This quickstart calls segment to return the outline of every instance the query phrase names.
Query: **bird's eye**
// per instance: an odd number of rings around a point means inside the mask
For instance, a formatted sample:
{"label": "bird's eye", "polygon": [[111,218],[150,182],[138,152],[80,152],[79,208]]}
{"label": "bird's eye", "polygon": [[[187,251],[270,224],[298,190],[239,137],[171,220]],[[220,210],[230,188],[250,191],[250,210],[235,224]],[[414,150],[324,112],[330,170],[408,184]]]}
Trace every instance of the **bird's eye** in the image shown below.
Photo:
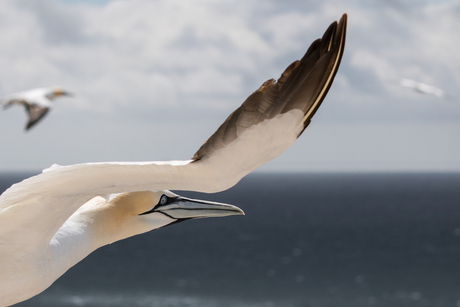
{"label": "bird's eye", "polygon": [[168,198],[166,195],[162,195],[159,202],[160,205],[165,205],[167,203],[168,199]]}

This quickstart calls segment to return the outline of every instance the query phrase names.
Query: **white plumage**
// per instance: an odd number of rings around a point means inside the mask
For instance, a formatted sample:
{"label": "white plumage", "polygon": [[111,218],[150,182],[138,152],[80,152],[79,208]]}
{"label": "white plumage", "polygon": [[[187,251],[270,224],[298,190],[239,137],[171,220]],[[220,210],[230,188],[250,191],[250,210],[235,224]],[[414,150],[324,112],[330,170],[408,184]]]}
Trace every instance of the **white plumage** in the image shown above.
{"label": "white plumage", "polygon": [[322,38],[314,41],[302,59],[291,64],[277,81],[269,79],[237,109],[226,120],[190,160],[182,161],[127,163],[90,163],[67,166],[54,166],[9,188],[0,197],[0,306],[7,305],[22,301],[39,293],[45,289],[70,268],[97,248],[125,238],[171,224],[182,219],[243,214],[239,208],[229,205],[185,199],[167,190],[189,190],[212,193],[230,188],[246,175],[283,152],[300,136],[321,104],[329,89],[339,66],[344,49],[347,18],[344,14],[339,23],[335,22],[327,29]]}

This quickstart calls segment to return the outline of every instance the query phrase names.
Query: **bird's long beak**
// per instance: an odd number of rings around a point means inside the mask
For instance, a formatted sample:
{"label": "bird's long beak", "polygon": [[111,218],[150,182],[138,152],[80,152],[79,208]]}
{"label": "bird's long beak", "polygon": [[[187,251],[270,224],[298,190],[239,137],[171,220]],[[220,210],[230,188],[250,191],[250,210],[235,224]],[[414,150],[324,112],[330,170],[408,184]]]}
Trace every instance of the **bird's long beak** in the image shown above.
{"label": "bird's long beak", "polygon": [[157,206],[153,211],[162,213],[174,219],[190,219],[195,218],[218,217],[237,215],[244,215],[244,212],[239,208],[232,205],[214,202],[191,199],[179,196],[172,199],[172,201],[164,205]]}
{"label": "bird's long beak", "polygon": [[70,97],[75,97],[76,95],[75,93],[67,91],[64,91],[60,94],[62,95]]}

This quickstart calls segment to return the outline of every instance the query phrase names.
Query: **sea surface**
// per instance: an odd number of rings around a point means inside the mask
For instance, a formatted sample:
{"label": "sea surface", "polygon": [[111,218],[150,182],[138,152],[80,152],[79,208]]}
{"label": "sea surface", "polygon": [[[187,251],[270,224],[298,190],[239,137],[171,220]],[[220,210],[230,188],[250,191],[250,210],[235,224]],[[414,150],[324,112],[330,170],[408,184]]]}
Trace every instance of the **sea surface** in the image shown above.
{"label": "sea surface", "polygon": [[[256,173],[245,178],[231,190],[216,194],[178,193],[182,195],[234,204],[242,208],[247,215],[186,221],[100,248],[66,273],[45,292],[16,306],[147,306],[170,307],[275,307],[335,307],[386,306],[390,307],[433,306],[460,307],[460,174],[420,173],[406,174],[282,174]],[[29,175],[24,173],[2,173],[0,177],[0,191]]]}

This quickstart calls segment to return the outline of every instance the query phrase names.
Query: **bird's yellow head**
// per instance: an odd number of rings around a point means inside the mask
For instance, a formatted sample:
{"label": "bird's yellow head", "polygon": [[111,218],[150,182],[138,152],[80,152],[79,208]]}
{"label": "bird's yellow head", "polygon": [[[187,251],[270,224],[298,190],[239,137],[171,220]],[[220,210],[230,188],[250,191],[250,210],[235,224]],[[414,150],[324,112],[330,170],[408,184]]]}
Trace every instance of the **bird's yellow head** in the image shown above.
{"label": "bird's yellow head", "polygon": [[66,90],[57,87],[52,90],[52,94],[53,98],[56,98],[62,96],[67,96],[71,97],[75,96],[75,94]]}

